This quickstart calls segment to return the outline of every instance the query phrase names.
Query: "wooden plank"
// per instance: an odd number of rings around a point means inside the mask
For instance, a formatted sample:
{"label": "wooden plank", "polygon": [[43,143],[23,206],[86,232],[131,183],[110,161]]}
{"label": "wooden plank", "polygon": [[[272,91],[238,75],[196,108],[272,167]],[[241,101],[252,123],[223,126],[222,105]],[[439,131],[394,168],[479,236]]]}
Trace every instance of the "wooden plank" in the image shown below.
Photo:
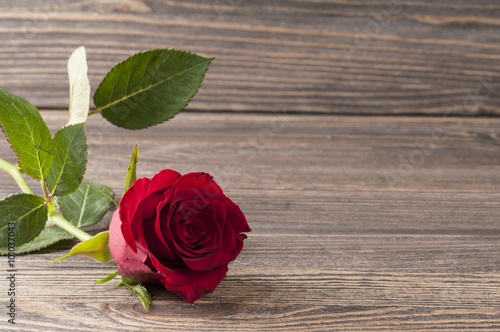
{"label": "wooden plank", "polygon": [[[60,256],[76,242],[69,240],[38,254],[18,257],[17,290],[18,317],[15,329],[7,325],[5,314],[0,323],[0,329],[16,331],[139,331],[167,330],[172,331],[353,331],[379,330],[448,331],[474,330],[495,331],[500,330],[500,188],[500,119],[482,118],[462,119],[461,123],[436,117],[372,117],[210,113],[193,112],[181,114],[168,123],[145,130],[132,132],[110,126],[99,116],[91,117],[86,127],[90,150],[86,179],[110,185],[116,192],[120,192],[127,163],[134,144],[140,148],[139,177],[150,176],[168,166],[181,172],[206,171],[212,174],[228,196],[240,205],[253,229],[239,258],[231,264],[228,276],[215,292],[190,305],[160,287],[150,289],[153,299],[150,312],[146,314],[133,296],[113,283],[98,286],[93,282],[116,270],[114,263],[101,264],[82,258],[72,258],[55,264],[48,261]],[[411,170],[397,178],[398,169],[411,155],[414,161],[421,141],[431,140],[436,129],[445,132],[447,137],[422,151],[433,151]],[[53,132],[64,124],[66,115],[57,111],[42,112]],[[0,172],[0,194],[4,196],[15,190],[15,183]],[[0,155],[14,161],[7,142],[1,142]],[[106,229],[110,215],[94,228],[94,232]]]}
{"label": "wooden plank", "polygon": [[285,107],[290,111],[347,114],[442,114],[468,104],[478,114],[500,114],[498,89],[500,81],[499,51],[500,5],[495,0],[461,1],[371,1],[319,0],[267,1],[219,0],[213,1],[185,0],[106,0],[50,0],[32,1],[3,1],[0,16],[0,86],[31,100],[37,107],[66,109],[68,102],[66,59],[77,46],[84,44],[88,49],[91,81],[94,89],[113,65],[140,50],[162,47],[174,47],[217,57],[202,88],[189,108],[198,110],[271,111]]}

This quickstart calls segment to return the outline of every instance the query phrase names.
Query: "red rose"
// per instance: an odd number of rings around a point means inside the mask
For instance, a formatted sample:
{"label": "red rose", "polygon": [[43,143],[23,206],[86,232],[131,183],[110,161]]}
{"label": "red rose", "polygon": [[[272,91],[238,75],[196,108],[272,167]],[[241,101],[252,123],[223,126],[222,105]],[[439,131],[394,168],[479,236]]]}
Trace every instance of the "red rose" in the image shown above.
{"label": "red rose", "polygon": [[192,173],[183,175],[171,170],[163,170],[151,179],[146,178],[138,179],[122,198],[118,209],[114,214],[111,222],[109,236],[109,245],[111,253],[118,266],[118,273],[142,283],[151,283],[160,281],[167,289],[180,295],[188,302],[192,303],[208,292],[212,292],[227,274],[228,263],[235,259],[242,249],[246,235],[240,233],[251,231],[243,214],[237,205],[224,195],[222,191],[209,174],[201,173]]}

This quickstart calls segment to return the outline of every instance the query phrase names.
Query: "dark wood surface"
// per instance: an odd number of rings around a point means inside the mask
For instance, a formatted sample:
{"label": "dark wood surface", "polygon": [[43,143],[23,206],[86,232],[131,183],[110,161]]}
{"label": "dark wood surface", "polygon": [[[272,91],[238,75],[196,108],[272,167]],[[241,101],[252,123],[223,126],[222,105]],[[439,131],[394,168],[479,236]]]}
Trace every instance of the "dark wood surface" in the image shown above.
{"label": "dark wood surface", "polygon": [[[459,123],[434,117],[298,115],[240,114],[181,113],[167,124],[134,133],[110,126],[98,115],[90,117],[86,128],[90,152],[86,179],[107,184],[119,194],[133,144],[140,148],[139,177],[150,176],[164,168],[173,168],[181,172],[206,171],[211,173],[231,198],[240,205],[253,229],[239,258],[231,264],[228,276],[215,291],[191,305],[160,287],[151,289],[152,301],[150,312],[145,313],[135,297],[125,290],[115,288],[116,281],[101,286],[92,283],[117,269],[114,263],[101,264],[84,258],[75,258],[49,264],[77,242],[68,241],[34,255],[18,256],[18,324],[13,328],[7,325],[5,316],[0,321],[0,330],[25,331],[298,331],[456,331],[471,330],[498,331],[500,327],[500,156],[500,118],[468,118]],[[433,151],[411,171],[399,173],[404,177],[394,180],[403,159],[419,151],[417,140],[431,140],[434,130],[441,130],[447,135],[427,151]],[[66,113],[46,110],[43,115],[52,131],[66,123]],[[0,173],[0,194],[5,195],[17,189],[7,175]],[[7,143],[1,142],[0,154],[14,160]],[[94,230],[104,230],[109,222],[109,214]]]}
{"label": "dark wood surface", "polygon": [[[93,90],[112,66],[132,54],[142,50],[161,47],[174,47],[216,57],[203,86],[190,108],[199,110],[270,111],[286,106],[289,111],[346,114],[443,114],[472,97],[483,79],[500,84],[500,4],[495,0],[440,0],[403,1],[341,0],[251,0],[105,0],[19,0],[0,2],[0,86],[29,99],[40,108],[67,108],[68,92],[65,64],[68,57],[79,44],[87,46]],[[500,114],[498,88],[485,98],[474,104],[475,114]]]}
{"label": "dark wood surface", "polygon": [[[212,173],[227,195],[240,205],[253,229],[239,258],[231,264],[228,275],[215,292],[190,305],[160,287],[150,289],[153,300],[149,314],[145,313],[135,297],[112,282],[101,286],[93,283],[117,269],[114,263],[101,264],[80,257],[50,264],[78,242],[66,241],[33,255],[18,257],[17,294],[18,314],[16,326],[8,325],[5,309],[1,310],[0,331],[464,331],[500,331],[500,18],[500,4],[496,0],[454,1],[240,0],[21,0],[0,2],[0,87],[26,98],[39,108],[53,132],[65,123],[68,101],[66,59],[77,46],[86,45],[93,91],[111,66],[140,50],[171,46],[216,58],[201,89],[186,111],[167,123],[147,130],[131,132],[114,127],[95,114],[86,125],[90,155],[85,179],[109,185],[120,194],[133,145],[140,145],[139,177],[149,177],[167,167],[181,172],[202,171]],[[0,197],[19,190],[13,181],[4,173],[0,173]],[[0,141],[0,157],[16,162],[5,140]],[[111,218],[109,214],[89,232],[105,231]]]}

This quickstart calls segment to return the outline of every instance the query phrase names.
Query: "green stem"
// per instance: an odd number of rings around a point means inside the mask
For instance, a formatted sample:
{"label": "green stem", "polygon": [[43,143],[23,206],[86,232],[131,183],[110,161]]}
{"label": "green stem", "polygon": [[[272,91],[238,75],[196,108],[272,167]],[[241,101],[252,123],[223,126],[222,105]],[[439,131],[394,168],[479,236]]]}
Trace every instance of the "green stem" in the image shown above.
{"label": "green stem", "polygon": [[24,193],[33,194],[32,190],[30,188],[27,184],[22,176],[21,172],[19,171],[19,167],[8,162],[2,159],[0,159],[0,169],[1,169],[7,172],[15,180],[19,187]]}
{"label": "green stem", "polygon": [[92,237],[91,235],[81,230],[74,225],[69,222],[62,216],[56,212],[54,211],[50,211],[49,214],[49,222],[54,225],[58,226],[77,238],[82,241],[85,241],[91,239]]}
{"label": "green stem", "polygon": [[89,112],[88,114],[89,116],[94,114],[99,113],[103,110],[99,108],[98,108],[94,110]]}
{"label": "green stem", "polygon": [[48,203],[49,201],[50,203],[51,195],[50,197],[47,191],[45,180],[44,176],[42,175],[41,181],[41,185],[43,190],[44,196]]}

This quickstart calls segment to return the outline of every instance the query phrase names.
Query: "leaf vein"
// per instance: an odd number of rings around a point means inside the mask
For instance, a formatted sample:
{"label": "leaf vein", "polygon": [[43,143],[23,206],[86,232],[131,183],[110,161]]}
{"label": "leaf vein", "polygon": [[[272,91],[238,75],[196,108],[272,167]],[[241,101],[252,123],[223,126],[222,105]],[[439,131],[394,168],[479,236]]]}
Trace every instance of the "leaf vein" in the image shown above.
{"label": "leaf vein", "polygon": [[86,189],[84,196],[83,202],[82,203],[82,207],[80,211],[80,214],[78,218],[77,227],[80,227],[81,223],[81,222],[85,208],[87,198],[89,189],[90,189],[90,186],[87,186]]}
{"label": "leaf vein", "polygon": [[[98,112],[103,112],[101,111],[119,103],[134,96],[143,92],[151,89],[156,86],[174,78],[205,64],[205,63],[211,61],[209,60],[210,61],[201,62],[198,64],[180,72],[165,79],[151,85],[145,88],[139,90],[131,94],[117,100],[113,102],[108,103],[107,105],[103,106],[96,110]],[[113,90],[114,92],[114,88],[113,86]]]}

